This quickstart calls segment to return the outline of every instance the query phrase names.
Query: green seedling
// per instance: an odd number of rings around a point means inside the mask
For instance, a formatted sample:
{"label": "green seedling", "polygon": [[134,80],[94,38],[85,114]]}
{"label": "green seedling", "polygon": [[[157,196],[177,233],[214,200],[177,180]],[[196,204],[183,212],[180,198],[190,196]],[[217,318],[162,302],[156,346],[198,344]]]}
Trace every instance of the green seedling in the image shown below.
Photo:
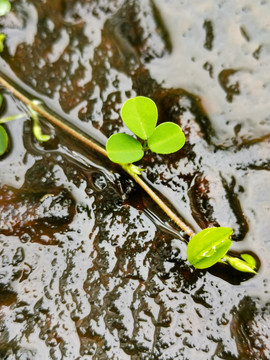
{"label": "green seedling", "polygon": [[[7,15],[10,12],[11,6],[10,2],[7,0],[0,0],[0,17],[3,16]],[[2,33],[0,33],[0,52],[2,52],[4,48],[4,41],[6,37],[6,35]]]}
{"label": "green seedling", "polygon": [[[180,128],[177,124],[170,122],[163,123],[156,127],[158,116],[157,108],[154,102],[148,98],[139,96],[126,101],[121,110],[121,116],[124,123],[142,142],[129,135],[120,133],[112,135],[108,140],[106,146],[107,153],[110,160],[121,165],[131,176],[140,176],[142,170],[132,163],[141,159],[144,155],[144,151],[149,149],[154,152],[162,154],[169,154],[177,151],[183,147],[185,142],[185,136]],[[208,268],[219,262],[225,263],[242,272],[256,273],[256,261],[250,254],[241,254],[242,259],[226,255],[232,244],[230,237],[233,233],[232,229],[228,227],[213,227],[201,231],[192,237],[187,246],[187,259],[195,268],[202,269]]]}
{"label": "green seedling", "polygon": [[2,33],[0,33],[0,52],[3,52],[4,46],[4,41],[6,37],[6,35]]}
{"label": "green seedling", "polygon": [[[34,109],[29,106],[28,108],[32,119],[33,121],[33,134],[38,141],[41,142],[47,142],[49,139],[50,141],[50,136],[42,133],[41,127],[39,121],[39,115]],[[32,102],[36,105],[40,106],[41,108],[41,102],[38,100],[33,100]]]}
{"label": "green seedling", "polygon": [[[33,125],[32,129],[34,137],[40,142],[45,142],[49,140],[51,136],[43,134],[42,133],[42,132],[39,121],[38,114],[37,112],[33,110],[29,105],[28,108],[30,115],[33,121]],[[0,125],[0,156],[4,154],[6,152],[8,145],[8,136],[6,131],[3,126]],[[2,124],[15,120],[24,118],[28,117],[26,116],[28,115],[20,113],[22,114],[12,115],[14,116],[5,117],[0,119],[0,124]],[[0,93],[0,108],[1,108],[3,101],[3,97]],[[37,100],[33,100],[33,103],[37,105],[38,103],[40,106],[40,102]]]}
{"label": "green seedling", "polygon": [[128,100],[124,104],[121,110],[121,117],[126,126],[139,138],[144,141],[142,143],[130,135],[120,133],[112,135],[108,140],[106,146],[107,153],[110,160],[116,163],[125,164],[136,162],[142,158],[145,151],[149,149],[156,153],[165,154],[169,154],[177,151],[183,147],[185,142],[185,136],[181,129],[177,124],[170,122],[166,122],[156,127],[158,116],[158,111],[156,105],[150,98],[139,96]]}
{"label": "green seedling", "polygon": [[230,265],[237,270],[243,272],[247,272],[256,274],[255,267],[256,269],[256,261],[253,256],[246,254],[241,255],[242,259],[226,255],[232,243],[230,237],[234,231],[230,228],[224,227],[214,227],[212,228],[204,229],[191,238],[187,246],[187,259],[195,268],[202,269],[210,267],[219,262],[225,263]]}

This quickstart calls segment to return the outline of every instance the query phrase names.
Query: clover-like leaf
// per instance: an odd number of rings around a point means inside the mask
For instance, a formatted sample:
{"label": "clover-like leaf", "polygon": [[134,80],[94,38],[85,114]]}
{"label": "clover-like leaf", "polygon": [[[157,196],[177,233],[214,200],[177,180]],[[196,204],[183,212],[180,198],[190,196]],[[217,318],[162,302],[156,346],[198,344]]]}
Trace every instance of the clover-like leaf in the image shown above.
{"label": "clover-like leaf", "polygon": [[111,136],[108,140],[106,146],[107,153],[110,160],[116,163],[131,163],[139,160],[143,157],[144,153],[141,143],[137,140],[131,136],[123,133],[119,133]]}
{"label": "clover-like leaf", "polygon": [[11,9],[11,5],[9,1],[7,0],[0,0],[0,16],[4,16],[9,13],[10,9]]}
{"label": "clover-like leaf", "polygon": [[123,121],[128,128],[136,135],[143,140],[147,140],[152,134],[156,126],[158,115],[156,104],[149,98],[141,96],[137,96],[137,97],[127,100],[124,104],[121,110],[121,116]]}
{"label": "clover-like leaf", "polygon": [[185,143],[185,136],[181,128],[177,124],[170,122],[165,122],[156,127],[152,135],[148,140],[148,146],[151,151],[162,154],[169,154],[177,151],[182,148]]}
{"label": "clover-like leaf", "polygon": [[3,155],[7,149],[8,143],[8,136],[6,132],[6,131],[3,126],[0,125],[0,155]]}
{"label": "clover-like leaf", "polygon": [[191,265],[199,269],[202,269],[210,267],[222,259],[225,255],[229,249],[232,243],[230,237],[234,231],[230,228],[224,227],[214,227],[212,228],[204,229],[191,238],[188,244],[187,249],[187,258]]}
{"label": "clover-like leaf", "polygon": [[226,256],[226,261],[234,268],[239,271],[244,272],[252,273],[256,274],[256,272],[254,269],[253,265],[251,265],[245,261],[238,258],[233,257],[229,256]]}

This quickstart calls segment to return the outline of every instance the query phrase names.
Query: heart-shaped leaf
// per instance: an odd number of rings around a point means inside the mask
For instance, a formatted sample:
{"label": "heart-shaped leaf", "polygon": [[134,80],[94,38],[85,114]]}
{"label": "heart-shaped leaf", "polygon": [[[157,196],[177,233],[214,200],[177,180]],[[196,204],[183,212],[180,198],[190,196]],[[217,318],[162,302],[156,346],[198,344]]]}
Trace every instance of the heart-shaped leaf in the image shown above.
{"label": "heart-shaped leaf", "polygon": [[157,122],[158,114],[157,108],[155,103],[149,98],[141,96],[137,96],[137,97],[127,100],[124,104],[121,110],[121,116],[123,121],[128,128],[136,135],[143,140],[147,140],[151,136],[154,131]]}
{"label": "heart-shaped leaf", "polygon": [[8,136],[6,132],[6,131],[3,126],[0,125],[0,155],[3,155],[5,152],[7,148],[8,144]]}
{"label": "heart-shaped leaf", "polygon": [[143,157],[144,153],[141,143],[137,140],[129,135],[120,133],[111,136],[108,140],[106,146],[107,153],[110,160],[116,163],[131,163],[139,160]]}
{"label": "heart-shaped leaf", "polygon": [[162,154],[169,154],[177,151],[182,148],[185,143],[185,136],[181,128],[177,124],[170,122],[165,122],[156,127],[152,135],[148,140],[148,145],[151,151]]}
{"label": "heart-shaped leaf", "polygon": [[214,227],[212,228],[204,229],[191,238],[188,244],[187,249],[187,257],[190,264],[199,269],[207,268],[212,266],[223,258],[229,249],[232,243],[230,237],[234,231],[230,228],[224,227]]}
{"label": "heart-shaped leaf", "polygon": [[8,14],[11,8],[11,5],[9,1],[7,0],[0,0],[0,16],[4,16],[4,15]]}

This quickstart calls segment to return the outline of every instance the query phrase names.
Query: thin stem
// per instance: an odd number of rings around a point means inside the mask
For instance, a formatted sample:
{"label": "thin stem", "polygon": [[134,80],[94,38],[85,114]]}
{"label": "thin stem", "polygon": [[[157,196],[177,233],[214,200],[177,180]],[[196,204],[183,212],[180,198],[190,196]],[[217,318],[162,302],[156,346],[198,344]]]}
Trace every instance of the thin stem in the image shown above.
{"label": "thin stem", "polygon": [[181,229],[191,237],[195,235],[194,231],[187,225],[169,208],[153,190],[137,175],[133,174],[129,174],[148,194],[160,207]]}
{"label": "thin stem", "polygon": [[[60,128],[65,131],[70,135],[77,139],[86,145],[90,147],[104,156],[108,157],[106,150],[81,134],[80,133],[52,115],[22,94],[10,84],[6,81],[0,76],[0,84],[11,92],[15,96],[29,107],[41,115],[45,118],[52,124]],[[126,166],[121,167],[134,179],[161,208],[179,227],[191,237],[195,235],[194,231],[179,218],[162,200],[139,176],[130,172]]]}

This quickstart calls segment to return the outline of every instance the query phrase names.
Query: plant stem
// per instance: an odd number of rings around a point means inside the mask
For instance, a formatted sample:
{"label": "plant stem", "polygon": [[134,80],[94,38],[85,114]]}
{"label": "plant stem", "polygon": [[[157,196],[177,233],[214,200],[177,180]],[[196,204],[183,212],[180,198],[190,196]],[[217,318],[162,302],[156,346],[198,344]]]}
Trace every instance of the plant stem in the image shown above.
{"label": "plant stem", "polygon": [[[16,89],[10,84],[0,76],[0,84],[4,87],[25,104],[41,115],[45,118],[52,124],[60,128],[72,136],[101,154],[107,157],[107,153],[106,150],[89,139],[71,127],[55,117],[29,99]],[[122,166],[123,169],[134,179],[161,208],[179,227],[191,237],[195,235],[194,231],[179,218],[163,201],[139,176],[128,171],[128,167]]]}
{"label": "plant stem", "polygon": [[33,102],[21,93],[10,84],[6,81],[0,76],[0,84],[11,92],[15,96],[29,107],[37,112],[49,121],[49,122],[65,131],[70,135],[74,137],[93,149],[105,156],[107,156],[106,150],[81,134],[80,133],[61,121]]}
{"label": "plant stem", "polygon": [[170,209],[161,199],[139,176],[134,174],[130,174],[130,175],[148,194],[160,207],[181,229],[191,237],[195,235],[194,231],[188,226]]}

